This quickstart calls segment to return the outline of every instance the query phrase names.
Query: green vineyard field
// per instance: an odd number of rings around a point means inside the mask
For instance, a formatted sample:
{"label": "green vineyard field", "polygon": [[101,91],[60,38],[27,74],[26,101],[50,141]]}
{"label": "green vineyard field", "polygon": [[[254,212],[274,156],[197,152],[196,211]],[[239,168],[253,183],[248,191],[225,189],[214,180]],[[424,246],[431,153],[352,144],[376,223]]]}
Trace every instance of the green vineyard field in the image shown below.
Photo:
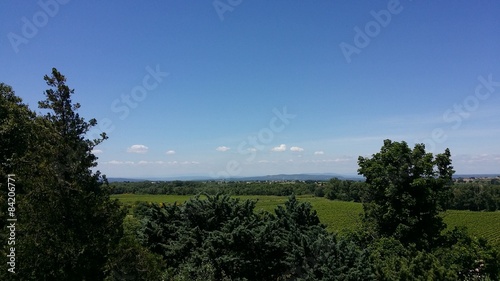
{"label": "green vineyard field", "polygon": [[[309,202],[317,212],[322,223],[326,225],[328,230],[341,233],[353,229],[360,224],[363,210],[361,203],[338,201],[334,201],[319,197],[307,196],[297,196],[297,199]],[[472,235],[488,239],[492,243],[500,246],[500,212],[479,212],[465,211],[449,210],[443,214],[444,222],[451,228],[458,226],[465,226]],[[192,196],[166,195],[145,195],[123,194],[111,196],[117,199],[125,205],[131,206],[141,201],[159,203],[166,203],[171,204],[175,202],[182,203],[189,199]],[[252,200],[257,200],[256,209],[272,212],[277,206],[286,202],[287,197],[279,196],[236,196],[243,200],[249,199]]]}

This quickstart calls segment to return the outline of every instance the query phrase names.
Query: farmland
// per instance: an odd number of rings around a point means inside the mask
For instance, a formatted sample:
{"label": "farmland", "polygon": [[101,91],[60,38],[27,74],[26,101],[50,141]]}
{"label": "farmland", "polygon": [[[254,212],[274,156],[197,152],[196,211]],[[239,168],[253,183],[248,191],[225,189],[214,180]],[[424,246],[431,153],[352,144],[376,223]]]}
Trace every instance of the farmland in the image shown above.
{"label": "farmland", "polygon": [[[360,222],[360,216],[363,211],[362,204],[358,203],[330,200],[320,197],[315,197],[308,195],[297,196],[298,199],[309,202],[317,212],[322,223],[326,225],[329,231],[343,232],[354,229]],[[477,212],[467,211],[449,210],[443,214],[444,222],[451,228],[458,226],[464,226],[468,228],[470,234],[480,237],[484,237],[496,245],[500,245],[500,212]],[[127,206],[131,206],[140,201],[146,202],[163,203],[183,203],[192,196],[186,195],[148,195],[122,194],[112,196]],[[281,196],[234,196],[243,200],[257,200],[256,210],[262,210],[272,212],[278,205],[286,203],[287,197]]]}

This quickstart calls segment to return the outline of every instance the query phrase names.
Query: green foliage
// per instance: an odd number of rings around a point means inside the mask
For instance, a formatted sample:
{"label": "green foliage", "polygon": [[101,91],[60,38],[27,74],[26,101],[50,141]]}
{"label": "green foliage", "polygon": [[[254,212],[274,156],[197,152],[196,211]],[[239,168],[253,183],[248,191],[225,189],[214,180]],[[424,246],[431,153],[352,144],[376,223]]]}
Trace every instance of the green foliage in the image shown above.
{"label": "green foliage", "polygon": [[380,153],[374,154],[372,158],[359,157],[359,173],[364,175],[369,186],[369,202],[364,204],[365,214],[365,231],[370,235],[360,241],[365,242],[374,239],[369,245],[377,280],[475,280],[498,279],[499,271],[498,252],[483,240],[477,240],[462,231],[455,230],[445,235],[441,234],[445,226],[439,213],[445,209],[453,172],[449,150],[435,156],[425,152],[424,144],[417,144],[412,151],[405,142],[397,143],[386,139]]}
{"label": "green foliage", "polygon": [[50,89],[45,92],[47,100],[40,102],[40,107],[48,110],[45,116],[38,116],[21,103],[20,99],[15,97],[11,89],[2,84],[0,104],[2,144],[1,149],[1,182],[6,183],[5,174],[10,173],[16,174],[16,191],[18,223],[16,227],[17,236],[16,246],[17,260],[17,278],[21,280],[102,280],[105,265],[112,249],[116,246],[121,235],[121,223],[124,215],[117,202],[110,199],[105,180],[98,172],[92,172],[91,168],[96,166],[96,159],[91,150],[106,137],[94,141],[85,139],[85,135],[91,127],[96,124],[95,120],[86,121],[75,112],[80,106],[71,102],[71,97],[74,92],[65,84],[66,78],[53,68],[51,76],[44,77]]}
{"label": "green foliage", "polygon": [[[283,227],[287,230],[299,231],[301,232],[306,229],[313,227],[318,227],[325,228],[321,224],[316,212],[308,202],[299,202],[293,194],[285,203],[283,208],[280,204],[275,210],[276,215],[278,220]],[[298,227],[298,229],[294,229],[294,227]]]}
{"label": "green foliage", "polygon": [[[329,232],[337,232],[344,233],[354,231],[362,222],[361,217],[363,214],[363,206],[359,203],[327,200],[326,198],[321,198],[309,196],[297,196],[297,200],[309,202],[316,212],[322,223],[326,225]],[[462,226],[468,228],[471,235],[485,238],[493,244],[500,245],[500,212],[478,212],[464,211],[448,210],[442,213],[443,221],[451,229]],[[125,194],[121,195],[113,195],[112,198],[118,199],[121,203],[129,209],[138,204],[144,204],[139,202],[154,202],[158,203],[162,202],[171,203],[177,202],[182,203],[189,200],[190,196],[168,195],[146,195]],[[237,196],[243,200],[247,199],[256,200],[256,210],[262,210],[272,212],[277,206],[285,203],[288,197],[270,196]]]}
{"label": "green foliage", "polygon": [[[12,88],[4,83],[0,83],[0,158],[1,164],[0,168],[4,176],[7,171],[12,171],[18,157],[22,157],[28,149],[31,139],[30,132],[33,128],[33,124],[35,115],[26,105],[22,103],[22,99],[16,96]],[[4,184],[5,180],[1,183]]]}
{"label": "green foliage", "polygon": [[[0,240],[5,242],[0,246],[0,261],[4,266],[0,272],[0,280],[9,280],[10,276],[6,269],[7,261],[8,248],[15,245],[9,245],[7,248],[7,240],[9,232],[7,228],[7,195],[8,191],[7,186],[7,175],[15,173],[21,175],[26,170],[31,170],[30,167],[22,167],[20,163],[28,160],[25,153],[30,146],[32,137],[30,133],[34,127],[34,122],[35,114],[22,102],[21,98],[17,97],[10,86],[0,83],[0,182]],[[21,182],[16,182],[16,194],[21,191],[22,187]],[[19,196],[17,196],[16,200],[20,200]],[[14,179],[18,180],[19,176]]]}
{"label": "green foliage", "polygon": [[335,178],[329,181],[325,186],[325,195],[328,199],[335,200],[362,202],[366,201],[367,197],[368,187],[366,183],[357,181],[347,180],[342,180]]}
{"label": "green foliage", "polygon": [[158,181],[152,182],[148,181],[134,182],[114,182],[110,184],[113,194],[123,194],[127,193],[142,194],[158,194],[181,195],[209,194],[212,195],[218,194],[237,195],[262,195],[289,196],[292,194],[300,195],[309,194],[313,194],[318,187],[324,182],[304,181],[278,182],[258,182],[260,181],[251,182],[229,181],[230,182],[210,181],[205,182],[197,181],[175,181]]}
{"label": "green foliage", "polygon": [[373,268],[370,263],[368,248],[363,248],[353,240],[343,237],[339,237],[333,234],[327,235],[320,235],[313,243],[311,248],[313,253],[308,259],[305,266],[302,269],[302,274],[296,280],[345,280],[374,280]]}
{"label": "green foliage", "polygon": [[369,202],[364,204],[366,222],[374,224],[378,234],[387,237],[394,237],[406,244],[415,243],[420,247],[426,247],[432,245],[445,227],[439,214],[446,205],[446,201],[449,196],[449,186],[453,172],[451,164],[450,153],[448,149],[442,154],[438,154],[435,158],[431,153],[426,153],[424,144],[417,144],[412,151],[405,142],[398,143],[386,139],[380,152],[375,154],[370,158],[359,157],[359,173],[365,176],[366,182],[370,185],[369,192]]}
{"label": "green foliage", "polygon": [[[342,272],[339,276],[361,276],[368,266],[364,262],[368,260],[366,255],[357,256],[362,250],[351,244],[342,242],[326,231],[310,204],[298,201],[293,195],[283,206],[276,207],[275,214],[264,212],[255,212],[255,201],[243,201],[223,195],[217,195],[204,198],[195,197],[181,205],[149,204],[138,204],[135,213],[143,222],[143,244],[153,252],[163,256],[170,278],[177,280],[199,280],[200,276],[208,276],[209,280],[290,280],[322,280],[313,278],[324,276],[325,280],[343,280],[330,278]],[[354,270],[342,263],[347,260],[356,266]]]}
{"label": "green foliage", "polygon": [[314,254],[313,245],[320,235],[326,235],[325,226],[321,224],[316,212],[308,202],[299,202],[293,195],[285,202],[284,206],[280,205],[275,209],[276,219],[278,224],[284,231],[284,236],[288,249],[287,261],[292,268],[286,274],[292,277],[300,277],[308,266],[308,261],[313,258]]}
{"label": "green foliage", "polygon": [[[491,183],[478,182],[480,183],[455,183],[452,188],[453,199],[451,200],[449,208],[459,210],[484,211],[495,211],[500,209],[500,185],[496,185]],[[491,181],[497,180],[495,178]]]}
{"label": "green foliage", "polygon": [[434,251],[438,259],[447,267],[457,272],[461,280],[483,280],[487,276],[493,280],[500,280],[500,250],[494,248],[485,240],[481,238],[479,239],[469,235],[465,228],[455,228],[450,231],[447,231],[442,238],[440,247]]}
{"label": "green foliage", "polygon": [[161,256],[152,253],[146,248],[139,243],[137,235],[140,231],[141,224],[137,219],[130,215],[128,215],[123,222],[123,236],[117,246],[112,252],[110,259],[107,264],[106,269],[106,281],[135,280],[143,280],[147,281],[152,280],[163,280],[163,261]]}
{"label": "green foliage", "polygon": [[447,280],[451,281],[458,280],[458,273],[452,269],[446,267],[434,254],[422,250],[418,250],[412,246],[406,246],[396,239],[391,237],[387,238],[381,238],[370,245],[371,260],[375,272],[376,280]]}
{"label": "green foliage", "polygon": [[[340,229],[356,222],[356,214],[361,213],[361,204],[349,202],[332,201],[321,198],[309,197],[290,198],[288,202],[278,197],[266,196],[250,197],[243,198],[258,198],[255,207],[264,206],[268,210],[279,210],[280,217],[260,211],[255,218],[265,220],[264,225],[269,224],[274,227],[266,226],[274,233],[274,238],[264,239],[269,236],[243,223],[241,229],[233,225],[210,232],[205,243],[186,252],[191,257],[178,264],[164,263],[172,280],[200,280],[206,276],[206,280],[237,280],[246,278],[231,273],[231,268],[237,268],[236,264],[245,264],[240,259],[252,263],[255,258],[251,259],[242,252],[245,247],[235,248],[234,238],[256,248],[267,240],[272,245],[280,244],[279,249],[285,251],[283,264],[286,270],[280,275],[278,280],[405,280],[411,276],[410,280],[462,280],[459,274],[460,270],[468,271],[476,269],[474,261],[482,259],[494,269],[493,260],[485,257],[495,257],[495,250],[486,243],[480,252],[466,245],[463,252],[478,253],[465,256],[468,263],[461,265],[446,256],[452,254],[453,244],[453,240],[441,238],[436,248],[431,251],[404,244],[393,238],[377,238],[367,229],[362,229],[361,225],[349,232],[339,235],[325,232],[321,224],[316,224],[316,217],[329,221],[332,229]],[[135,209],[134,216],[146,218],[150,208],[167,209],[172,206],[168,204],[138,203]],[[187,197],[173,196],[162,197],[157,195],[146,199],[158,201],[164,199],[183,202]],[[181,235],[164,242],[170,245],[178,245]],[[486,275],[484,271],[482,277],[494,280],[494,270]],[[178,220],[158,220],[169,224],[182,223]],[[335,218],[344,212],[354,214],[350,217]],[[200,205],[207,209],[221,204],[211,205],[205,202]],[[337,222],[342,222],[347,218],[346,224],[341,223],[342,227],[336,227]],[[261,237],[265,241],[258,242],[253,237]],[[246,230],[255,235],[245,237]],[[271,265],[272,254],[266,258]],[[176,209],[182,210],[182,205],[176,204]],[[453,250],[455,254],[460,255],[460,250]],[[311,202],[303,205],[298,201]],[[482,254],[483,249],[490,254]],[[215,214],[214,210],[206,213]],[[135,199],[142,198],[136,194]],[[472,241],[478,240],[471,236]],[[204,220],[195,220],[200,223]],[[178,230],[174,225],[173,230]]]}
{"label": "green foliage", "polygon": [[255,201],[242,201],[226,196],[217,195],[210,196],[203,200],[198,197],[192,198],[182,205],[175,205],[152,204],[146,212],[142,219],[144,224],[142,236],[143,242],[153,252],[161,255],[173,276],[178,275],[187,275],[194,279],[201,274],[198,270],[206,270],[207,267],[213,270],[214,277],[218,280],[228,276],[232,278],[246,278],[252,280],[272,280],[285,270],[285,244],[279,239],[284,235],[276,223],[272,223],[270,214],[254,214]]}

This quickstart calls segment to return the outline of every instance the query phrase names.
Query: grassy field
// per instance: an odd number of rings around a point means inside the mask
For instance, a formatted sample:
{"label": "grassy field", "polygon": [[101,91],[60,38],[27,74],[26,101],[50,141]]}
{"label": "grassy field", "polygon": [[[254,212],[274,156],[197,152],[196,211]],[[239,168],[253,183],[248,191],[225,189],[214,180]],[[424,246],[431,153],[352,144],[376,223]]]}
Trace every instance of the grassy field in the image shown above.
{"label": "grassy field", "polygon": [[[329,199],[310,196],[297,196],[298,200],[303,200],[309,202],[317,212],[321,222],[327,225],[327,229],[331,231],[341,232],[353,229],[360,224],[360,215],[363,213],[362,204],[358,203],[327,200]],[[451,228],[458,226],[463,226],[467,227],[470,233],[479,237],[484,237],[496,245],[500,245],[500,212],[477,212],[450,210],[443,214],[445,223]],[[189,199],[192,196],[166,195],[146,195],[125,194],[111,196],[126,205],[134,205],[137,201],[172,203],[176,202],[181,203]],[[287,200],[287,197],[277,196],[238,196],[238,198],[243,199],[257,200],[256,209],[273,212],[277,205],[282,204]]]}

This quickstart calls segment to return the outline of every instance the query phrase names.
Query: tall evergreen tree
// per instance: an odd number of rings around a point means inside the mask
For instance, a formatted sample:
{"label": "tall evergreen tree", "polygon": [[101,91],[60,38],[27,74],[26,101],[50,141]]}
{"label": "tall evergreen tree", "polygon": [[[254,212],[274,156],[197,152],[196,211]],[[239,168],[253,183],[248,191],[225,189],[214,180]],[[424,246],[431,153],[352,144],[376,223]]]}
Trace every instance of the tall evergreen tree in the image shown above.
{"label": "tall evergreen tree", "polygon": [[104,133],[100,139],[89,140],[84,136],[97,122],[93,119],[87,122],[76,112],[81,105],[72,103],[71,97],[75,93],[66,84],[66,78],[55,69],[52,69],[52,75],[43,77],[50,88],[45,93],[46,99],[39,103],[39,107],[48,111],[45,116],[36,116],[11,97],[10,108],[15,108],[25,116],[22,130],[15,131],[12,126],[20,126],[11,114],[5,116],[9,119],[3,122],[7,128],[11,128],[9,138],[23,140],[26,144],[12,144],[8,147],[2,147],[3,152],[16,149],[9,159],[6,153],[2,153],[2,165],[11,167],[8,172],[17,174],[18,203],[18,255],[19,265],[17,277],[21,280],[102,280],[104,276],[104,268],[111,250],[117,243],[121,235],[124,214],[117,202],[111,200],[105,178],[98,171],[93,173],[92,168],[97,165],[95,156],[92,152],[93,148],[106,138]]}

